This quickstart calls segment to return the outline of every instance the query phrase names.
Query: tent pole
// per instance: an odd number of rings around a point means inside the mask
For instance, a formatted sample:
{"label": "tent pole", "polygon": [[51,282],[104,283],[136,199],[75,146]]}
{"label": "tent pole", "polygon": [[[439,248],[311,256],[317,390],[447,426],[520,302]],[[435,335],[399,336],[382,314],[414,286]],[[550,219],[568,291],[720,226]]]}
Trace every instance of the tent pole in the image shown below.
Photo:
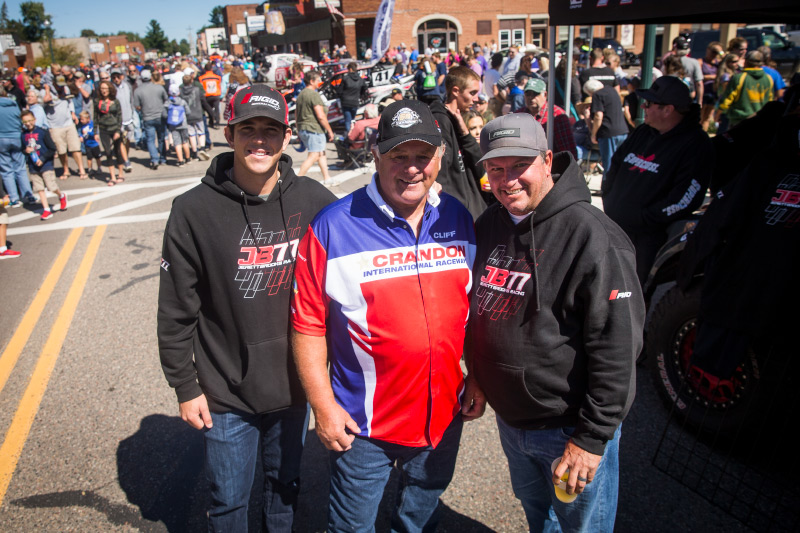
{"label": "tent pole", "polygon": [[549,26],[549,38],[550,68],[551,74],[548,75],[547,102],[547,115],[548,119],[546,125],[546,133],[548,144],[548,149],[552,151],[554,144],[553,134],[554,122],[554,99],[553,97],[555,85],[555,77],[552,66],[554,64],[556,41],[556,26]]}
{"label": "tent pole", "polygon": [[[594,25],[590,25],[589,27],[588,25],[588,41],[589,51],[591,52],[594,48],[593,44],[594,36]],[[587,65],[590,66],[592,65]]]}
{"label": "tent pole", "polygon": [[[642,74],[641,89],[649,89],[652,83],[652,68],[655,62],[655,47],[656,25],[652,24],[648,24],[645,28],[644,50],[643,50],[641,66]],[[641,124],[645,121],[642,113],[637,120],[637,125]]]}
{"label": "tent pole", "polygon": [[[565,72],[564,103],[564,107],[568,115],[572,114],[571,92],[572,78],[573,57],[574,26],[570,24],[568,31],[567,58],[566,56],[567,64],[567,68]],[[577,116],[575,118],[579,120],[581,118]]]}

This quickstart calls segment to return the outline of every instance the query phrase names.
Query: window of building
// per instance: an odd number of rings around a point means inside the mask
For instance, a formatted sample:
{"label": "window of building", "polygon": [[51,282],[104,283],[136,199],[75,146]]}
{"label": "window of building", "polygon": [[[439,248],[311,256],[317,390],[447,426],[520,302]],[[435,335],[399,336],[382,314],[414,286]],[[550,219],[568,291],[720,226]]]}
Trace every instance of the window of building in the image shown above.
{"label": "window of building", "polygon": [[458,50],[457,27],[452,22],[440,19],[426,21],[417,28],[418,42],[418,48],[421,52],[429,48],[445,53],[452,47]]}
{"label": "window of building", "polygon": [[604,38],[609,39],[615,39],[616,37],[616,26],[611,25],[611,26],[607,25],[605,26],[604,27]]}
{"label": "window of building", "polygon": [[520,46],[524,44],[524,29],[504,29],[499,31],[498,38],[500,49],[507,48],[514,45]]}

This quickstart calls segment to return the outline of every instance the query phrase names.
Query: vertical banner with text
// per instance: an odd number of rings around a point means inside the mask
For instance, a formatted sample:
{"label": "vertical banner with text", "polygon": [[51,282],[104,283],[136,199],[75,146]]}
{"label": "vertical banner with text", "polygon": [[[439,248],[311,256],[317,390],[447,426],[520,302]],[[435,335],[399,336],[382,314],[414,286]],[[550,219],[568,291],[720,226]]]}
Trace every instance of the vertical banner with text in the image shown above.
{"label": "vertical banner with text", "polygon": [[392,17],[393,19],[394,0],[382,0],[376,15],[372,41],[373,55],[373,64],[382,58],[389,48],[390,44]]}

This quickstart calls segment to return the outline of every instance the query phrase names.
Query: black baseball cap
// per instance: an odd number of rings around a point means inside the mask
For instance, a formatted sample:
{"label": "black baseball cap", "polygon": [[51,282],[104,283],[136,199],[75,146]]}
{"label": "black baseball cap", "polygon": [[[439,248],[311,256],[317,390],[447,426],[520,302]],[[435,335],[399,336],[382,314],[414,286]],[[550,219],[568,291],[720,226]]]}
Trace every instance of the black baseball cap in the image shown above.
{"label": "black baseball cap", "polygon": [[288,127],[288,111],[285,100],[279,92],[264,84],[259,83],[239,89],[235,94],[231,103],[230,117],[227,125],[233,125],[255,117],[263,117],[270,118]]}
{"label": "black baseball cap", "polygon": [[636,93],[643,99],[656,104],[673,105],[677,108],[687,108],[692,102],[691,96],[688,88],[680,78],[673,76],[662,76],[655,80],[649,89],[637,89]]}
{"label": "black baseball cap", "polygon": [[680,36],[673,39],[673,44],[676,48],[676,50],[688,50],[690,47],[690,42],[685,38]]}
{"label": "black baseball cap", "polygon": [[403,99],[392,103],[383,110],[379,123],[377,139],[379,152],[385,154],[400,144],[413,140],[421,141],[436,147],[442,146],[442,131],[427,105],[418,100]]}

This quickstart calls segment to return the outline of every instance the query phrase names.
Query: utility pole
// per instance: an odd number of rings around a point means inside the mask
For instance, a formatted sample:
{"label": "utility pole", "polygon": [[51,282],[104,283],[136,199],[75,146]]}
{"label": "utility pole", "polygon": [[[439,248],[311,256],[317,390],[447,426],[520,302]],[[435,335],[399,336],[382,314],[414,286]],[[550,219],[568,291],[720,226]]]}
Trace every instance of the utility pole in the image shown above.
{"label": "utility pole", "polygon": [[191,24],[187,29],[188,33],[188,40],[190,47],[190,56],[196,56],[197,54],[196,37],[193,33]]}

